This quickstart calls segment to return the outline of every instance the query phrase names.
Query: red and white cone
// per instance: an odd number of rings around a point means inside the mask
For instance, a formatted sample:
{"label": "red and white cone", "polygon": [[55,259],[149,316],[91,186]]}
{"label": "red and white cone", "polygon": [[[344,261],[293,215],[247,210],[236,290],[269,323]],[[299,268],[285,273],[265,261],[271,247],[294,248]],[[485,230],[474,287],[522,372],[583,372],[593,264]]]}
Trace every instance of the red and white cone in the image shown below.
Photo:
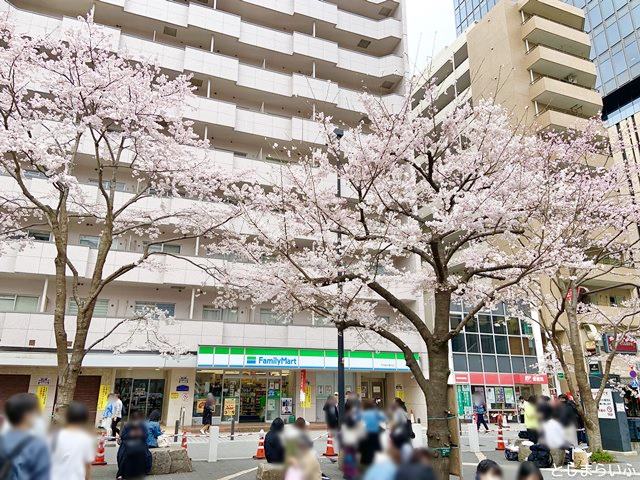
{"label": "red and white cone", "polygon": [[188,432],[184,431],[183,432],[181,443],[181,448],[185,449],[186,451],[188,448],[187,437],[187,433]]}
{"label": "red and white cone", "polygon": [[264,431],[262,430],[261,429],[260,434],[259,441],[256,454],[253,457],[253,459],[261,460],[266,458],[264,444]]}
{"label": "red and white cone", "polygon": [[106,432],[103,432],[101,436],[99,437],[97,447],[96,454],[92,465],[97,466],[102,466],[107,465],[105,458],[105,442]]}
{"label": "red and white cone", "polygon": [[333,438],[330,432],[328,435],[327,441],[326,450],[323,456],[328,457],[334,457],[338,455],[335,451],[333,442]]}
{"label": "red and white cone", "polygon": [[502,421],[503,419],[502,414],[498,414],[497,419],[498,429],[496,450],[500,451],[504,451],[506,448],[503,435],[503,428]]}

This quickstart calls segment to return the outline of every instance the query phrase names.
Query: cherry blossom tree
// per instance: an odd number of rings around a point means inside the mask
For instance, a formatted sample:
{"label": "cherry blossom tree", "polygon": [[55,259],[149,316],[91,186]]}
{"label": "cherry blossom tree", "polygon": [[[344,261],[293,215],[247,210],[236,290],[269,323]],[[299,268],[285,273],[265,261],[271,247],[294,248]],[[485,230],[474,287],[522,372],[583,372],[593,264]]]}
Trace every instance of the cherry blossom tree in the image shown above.
{"label": "cherry blossom tree", "polygon": [[[112,52],[111,40],[88,14],[87,19],[79,18],[69,30],[60,31],[43,38],[27,37],[13,30],[10,16],[0,23],[0,114],[2,121],[0,132],[0,173],[11,178],[10,187],[0,193],[0,238],[3,251],[22,248],[30,241],[29,230],[36,228],[49,230],[55,247],[55,312],[53,317],[58,363],[57,408],[71,401],[84,356],[90,348],[105,340],[116,328],[129,328],[129,341],[113,346],[115,351],[125,351],[133,346],[168,353],[180,353],[181,347],[169,344],[159,333],[160,325],[172,321],[165,312],[151,311],[137,312],[124,320],[98,341],[88,346],[87,339],[97,300],[105,288],[136,268],[153,268],[157,256],[179,256],[156,248],[162,243],[203,235],[233,217],[233,207],[216,201],[230,175],[215,167],[207,153],[207,143],[198,139],[190,122],[184,119],[184,109],[193,95],[190,79],[182,75],[170,78],[152,65]],[[100,234],[95,253],[95,261],[88,267],[77,264],[70,250],[69,234],[75,224],[92,224]],[[107,262],[114,242],[130,234],[148,240],[138,258],[115,267]],[[71,329],[64,325],[68,296],[77,304],[77,315]],[[82,182],[81,172],[84,167],[98,178],[94,187]],[[134,186],[124,191],[118,186],[133,179]],[[178,197],[194,201],[164,202],[159,200]]]}
{"label": "cherry blossom tree", "polygon": [[[329,118],[324,118],[326,147],[280,168],[268,187],[247,183],[232,190],[233,202],[242,210],[243,230],[222,228],[213,233],[212,252],[234,255],[240,262],[210,272],[222,278],[229,288],[222,298],[229,303],[242,297],[258,302],[273,301],[282,315],[311,310],[329,318],[339,329],[358,328],[376,332],[399,349],[426,398],[428,413],[428,438],[430,447],[447,447],[451,442],[447,392],[449,373],[449,343],[477,313],[513,296],[513,288],[584,252],[567,240],[576,199],[563,195],[568,190],[602,191],[610,180],[606,169],[591,167],[586,161],[602,149],[597,121],[589,124],[585,131],[571,135],[536,134],[499,106],[485,100],[476,106],[461,106],[440,122],[434,105],[437,89],[427,85],[424,104],[431,105],[418,117],[411,110],[411,98],[407,98],[399,112],[390,112],[375,98],[364,96],[367,121],[354,128],[339,131]],[[428,354],[428,371],[422,371],[406,339],[409,331],[425,343]],[[449,318],[451,300],[463,300],[470,308],[460,323],[452,327]],[[378,304],[387,305],[397,314],[389,320],[375,314]],[[415,298],[425,297],[426,309],[400,292],[409,285]],[[448,458],[442,458],[438,466],[441,475],[448,474]]]}

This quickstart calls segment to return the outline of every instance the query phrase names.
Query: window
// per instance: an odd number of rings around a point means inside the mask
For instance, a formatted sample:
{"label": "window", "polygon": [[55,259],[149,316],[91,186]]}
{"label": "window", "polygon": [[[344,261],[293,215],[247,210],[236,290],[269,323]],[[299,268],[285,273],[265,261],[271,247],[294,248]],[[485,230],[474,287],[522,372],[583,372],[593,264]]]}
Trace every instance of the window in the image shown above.
{"label": "window", "polygon": [[623,51],[620,51],[615,54],[612,57],[614,72],[617,76],[621,74],[626,70],[626,62]]}
{"label": "window", "polygon": [[511,373],[512,369],[511,368],[510,358],[507,356],[499,356],[497,357],[498,363],[498,371],[502,373]]}
{"label": "window", "polygon": [[470,352],[476,353],[480,353],[479,338],[479,336],[475,334],[466,334],[467,351]]}
{"label": "window", "polygon": [[525,373],[526,371],[525,366],[525,362],[523,357],[512,357],[512,362],[513,372],[516,373]]}
{"label": "window", "polygon": [[259,313],[260,317],[260,322],[267,325],[287,325],[287,318],[279,315],[275,313],[272,309],[268,308],[261,308]]}
{"label": "window", "polygon": [[238,313],[237,309],[227,308],[217,308],[209,306],[203,306],[203,320],[207,320],[212,321],[230,323],[238,323]]}
{"label": "window", "polygon": [[34,178],[38,178],[42,179],[47,178],[45,174],[39,171],[35,170],[24,170],[23,173],[24,177],[28,179]]}
{"label": "window", "polygon": [[11,294],[0,294],[0,311],[12,311],[25,313],[32,312],[36,312],[38,308],[38,303],[39,297],[35,296],[30,296]]}
{"label": "window", "polygon": [[[115,184],[115,189],[116,191],[120,191],[122,192],[126,190],[126,184],[123,182],[116,181]],[[110,190],[112,181],[108,180],[103,180],[102,184],[105,190]],[[88,184],[97,186],[99,183],[98,179],[89,179]]]}
{"label": "window", "polygon": [[470,355],[472,354],[468,355],[469,369],[470,372],[482,372],[483,370],[482,366],[481,355]]}
{"label": "window", "polygon": [[[314,312],[312,312],[312,325],[318,327],[322,327],[331,326],[332,324],[331,319],[323,315],[318,314]],[[388,321],[388,317],[386,317],[387,319]]]}
{"label": "window", "polygon": [[593,42],[594,46],[594,50],[597,55],[599,55],[606,51],[608,47],[606,38],[604,32],[600,33],[594,37]]}
{"label": "window", "polygon": [[640,61],[640,54],[637,42],[634,40],[625,47],[625,52],[628,64],[630,65],[634,65]]}
{"label": "window", "polygon": [[483,314],[479,315],[478,316],[479,329],[481,333],[492,333],[491,317],[488,315],[481,315]]}
{"label": "window", "polygon": [[489,335],[481,335],[481,344],[482,352],[485,353],[495,353],[493,336]]}
{"label": "window", "polygon": [[452,351],[457,352],[465,352],[466,350],[465,342],[465,338],[464,334],[460,334],[455,336],[452,340]]}
{"label": "window", "polygon": [[509,318],[507,322],[507,326],[508,332],[511,335],[520,335],[519,322],[517,318]]}
{"label": "window", "polygon": [[600,67],[601,79],[603,83],[605,83],[609,81],[613,78],[613,69],[612,64],[610,59],[606,59],[608,60],[601,61],[599,65]]}
{"label": "window", "polygon": [[[95,304],[94,311],[94,317],[106,317],[107,315],[109,299],[97,299]],[[77,315],[78,311],[78,306],[73,298],[69,298],[67,310],[67,315]]]}
{"label": "window", "polygon": [[497,368],[496,357],[491,355],[483,355],[482,358],[484,370],[486,372],[498,372]]}
{"label": "window", "polygon": [[621,36],[624,38],[631,34],[634,31],[633,26],[631,19],[630,14],[627,13],[619,19],[619,28]]}
{"label": "window", "polygon": [[523,354],[523,350],[522,346],[521,337],[514,336],[510,336],[509,339],[509,343],[511,355],[521,355]]}
{"label": "window", "polygon": [[28,233],[28,237],[37,241],[46,242],[50,242],[51,240],[51,233],[42,231],[29,230]]}
{"label": "window", "polygon": [[[149,245],[149,252],[160,252],[176,254],[181,254],[181,245],[175,244],[159,243],[161,244],[157,244]],[[149,242],[145,242],[145,246],[149,244]]]}
{"label": "window", "polygon": [[466,355],[462,354],[453,354],[453,363],[454,371],[468,371],[468,366],[467,362]]}
{"label": "window", "polygon": [[175,316],[175,303],[164,303],[141,301],[136,301],[135,304],[134,311],[137,313],[143,313],[147,309],[157,309],[162,311],[168,316]]}
{"label": "window", "polygon": [[496,349],[496,353],[501,354],[509,354],[509,350],[507,336],[503,336],[499,335],[501,336],[495,336]]}
{"label": "window", "polygon": [[79,245],[88,247],[90,248],[97,249],[99,244],[100,238],[98,236],[80,235]]}

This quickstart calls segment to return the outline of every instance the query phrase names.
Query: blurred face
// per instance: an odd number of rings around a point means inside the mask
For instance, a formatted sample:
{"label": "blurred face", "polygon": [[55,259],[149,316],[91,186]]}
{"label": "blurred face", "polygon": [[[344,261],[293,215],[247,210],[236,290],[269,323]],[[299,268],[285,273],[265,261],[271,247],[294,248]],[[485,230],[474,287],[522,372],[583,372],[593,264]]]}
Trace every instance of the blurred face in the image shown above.
{"label": "blurred face", "polygon": [[478,480],[502,480],[502,477],[496,472],[490,470],[488,472],[478,475]]}

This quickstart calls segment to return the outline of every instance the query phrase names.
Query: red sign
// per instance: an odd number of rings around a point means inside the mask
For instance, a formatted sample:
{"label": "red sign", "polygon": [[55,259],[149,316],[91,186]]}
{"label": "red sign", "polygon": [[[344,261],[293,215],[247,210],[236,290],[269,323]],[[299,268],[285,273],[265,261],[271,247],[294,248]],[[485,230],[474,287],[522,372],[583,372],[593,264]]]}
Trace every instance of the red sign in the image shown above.
{"label": "red sign", "polygon": [[493,373],[455,373],[455,384],[498,385],[531,384],[547,384],[547,374],[515,374]]}
{"label": "red sign", "polygon": [[[616,352],[630,354],[636,354],[638,350],[637,342],[632,339],[624,339],[619,341],[617,345]],[[612,349],[612,344],[615,343],[615,338],[609,335],[605,335],[606,340],[605,345],[605,351],[609,353]]]}

